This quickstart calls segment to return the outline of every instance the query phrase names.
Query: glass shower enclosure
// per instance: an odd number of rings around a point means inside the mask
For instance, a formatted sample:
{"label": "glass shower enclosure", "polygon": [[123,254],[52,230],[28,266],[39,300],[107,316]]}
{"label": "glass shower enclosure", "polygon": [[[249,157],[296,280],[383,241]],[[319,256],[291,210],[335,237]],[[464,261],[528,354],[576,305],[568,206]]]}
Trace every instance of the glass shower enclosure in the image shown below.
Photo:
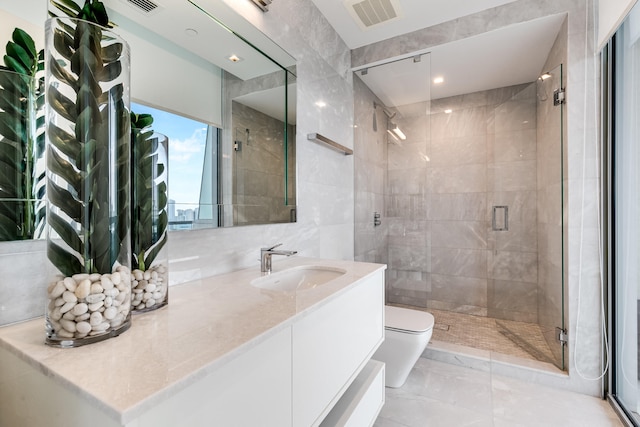
{"label": "glass shower enclosure", "polygon": [[[385,134],[386,149],[376,151],[384,160],[385,169],[378,172],[384,180],[384,204],[380,226],[356,225],[356,253],[363,247],[359,260],[387,263],[387,303],[402,305],[433,312],[437,319],[434,333],[456,325],[438,325],[439,318],[453,319],[450,314],[479,317],[531,358],[565,368],[565,347],[557,339],[564,337],[563,236],[563,120],[562,65],[548,71],[535,81],[466,93],[438,97],[430,55],[424,54],[418,59],[413,57],[356,71],[354,76],[365,85],[356,84],[356,144],[377,141]],[[356,180],[356,218],[365,217],[371,184],[374,180]],[[356,176],[371,173],[373,158],[356,158]],[[414,83],[416,74],[421,74],[420,83],[410,87],[411,95],[402,94],[400,86],[410,80]],[[379,247],[363,251],[368,242],[379,242]]]}

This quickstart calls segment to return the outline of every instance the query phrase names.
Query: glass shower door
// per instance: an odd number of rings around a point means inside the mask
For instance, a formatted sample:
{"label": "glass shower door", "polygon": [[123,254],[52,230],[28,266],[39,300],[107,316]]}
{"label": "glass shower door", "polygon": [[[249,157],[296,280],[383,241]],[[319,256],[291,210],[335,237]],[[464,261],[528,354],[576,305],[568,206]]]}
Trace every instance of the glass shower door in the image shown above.
{"label": "glass shower door", "polygon": [[562,78],[562,65],[540,76],[536,82],[502,89],[493,111],[494,131],[489,137],[488,191],[487,196],[489,214],[488,253],[488,314],[496,319],[498,330],[525,351],[538,360],[551,363],[564,370],[564,347],[557,339],[558,331],[564,329],[563,264],[563,143],[563,103],[553,101],[560,93]]}

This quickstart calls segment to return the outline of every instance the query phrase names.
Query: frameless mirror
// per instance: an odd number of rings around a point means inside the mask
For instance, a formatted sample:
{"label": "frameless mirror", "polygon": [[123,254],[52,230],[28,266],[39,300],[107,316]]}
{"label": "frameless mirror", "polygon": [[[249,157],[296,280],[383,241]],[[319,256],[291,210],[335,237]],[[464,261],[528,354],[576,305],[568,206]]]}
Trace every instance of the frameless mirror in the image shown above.
{"label": "frameless mirror", "polygon": [[[208,0],[157,3],[145,2],[146,8],[140,8],[141,2],[126,0],[103,0],[116,31],[129,43],[131,50],[131,88],[132,110],[136,113],[150,113],[154,116],[153,130],[169,137],[169,204],[170,230],[191,229],[296,221],[295,112],[295,60],[286,52],[223,2]],[[44,6],[39,0],[27,0],[36,9]],[[16,205],[15,201],[0,200],[5,206]]]}
{"label": "frameless mirror", "polygon": [[210,0],[190,0],[186,2],[167,2],[148,13],[125,0],[104,1],[112,12],[112,20],[131,36],[127,39],[132,46],[132,98],[138,105],[131,106],[154,114],[154,130],[169,136],[169,168],[170,230],[203,228],[296,221],[295,136],[295,59],[222,2]]}

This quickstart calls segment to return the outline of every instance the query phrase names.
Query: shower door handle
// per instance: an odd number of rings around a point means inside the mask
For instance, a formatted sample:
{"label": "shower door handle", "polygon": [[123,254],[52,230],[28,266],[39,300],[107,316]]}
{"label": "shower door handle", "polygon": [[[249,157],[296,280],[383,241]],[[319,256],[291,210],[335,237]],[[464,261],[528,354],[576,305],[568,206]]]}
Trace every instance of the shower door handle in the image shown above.
{"label": "shower door handle", "polygon": [[492,217],[492,231],[508,231],[508,206],[493,206]]}

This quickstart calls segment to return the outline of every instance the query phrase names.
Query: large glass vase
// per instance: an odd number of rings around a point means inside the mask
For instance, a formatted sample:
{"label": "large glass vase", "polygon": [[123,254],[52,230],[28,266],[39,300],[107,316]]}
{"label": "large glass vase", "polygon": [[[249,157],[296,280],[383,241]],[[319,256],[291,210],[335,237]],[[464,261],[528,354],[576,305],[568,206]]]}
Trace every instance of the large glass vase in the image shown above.
{"label": "large glass vase", "polygon": [[116,336],[128,329],[131,321],[130,173],[129,48],[126,42],[108,29],[83,20],[67,18],[52,18],[47,21],[45,36],[46,95],[47,223],[47,253],[52,276],[48,289],[48,304],[46,310],[46,344],[59,347],[75,347]]}

